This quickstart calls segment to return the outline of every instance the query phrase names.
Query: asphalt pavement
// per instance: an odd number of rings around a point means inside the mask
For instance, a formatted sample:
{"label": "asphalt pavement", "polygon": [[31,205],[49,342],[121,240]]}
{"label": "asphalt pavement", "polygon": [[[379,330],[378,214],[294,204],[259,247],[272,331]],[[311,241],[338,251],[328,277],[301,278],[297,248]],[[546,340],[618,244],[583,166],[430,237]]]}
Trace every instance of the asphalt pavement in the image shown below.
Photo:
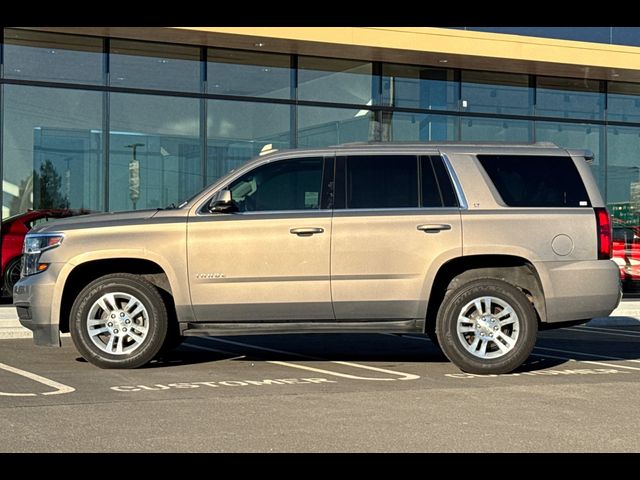
{"label": "asphalt pavement", "polygon": [[541,332],[533,354],[519,370],[510,375],[482,376],[462,373],[423,335],[349,334],[281,335],[205,338],[191,338],[168,356],[138,370],[100,370],[81,359],[67,336],[61,349],[34,346],[30,339],[0,339],[0,452],[585,452],[636,452],[640,450],[640,417],[636,414],[640,395],[640,326],[588,326]]}

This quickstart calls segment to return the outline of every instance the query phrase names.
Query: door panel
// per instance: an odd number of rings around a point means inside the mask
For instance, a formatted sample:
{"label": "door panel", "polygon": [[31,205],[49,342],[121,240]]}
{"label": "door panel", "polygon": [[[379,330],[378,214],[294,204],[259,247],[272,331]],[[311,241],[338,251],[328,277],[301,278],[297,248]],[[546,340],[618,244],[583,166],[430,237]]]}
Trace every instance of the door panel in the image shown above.
{"label": "door panel", "polygon": [[[427,271],[432,262],[446,251],[455,250],[450,256],[459,256],[462,252],[461,223],[460,212],[456,209],[413,209],[409,210],[363,211],[335,211],[333,224],[331,258],[332,288],[335,315],[338,320],[371,319],[413,319],[421,317],[420,299]],[[417,229],[426,225],[437,228]]]}
{"label": "door panel", "polygon": [[369,320],[416,319],[423,318],[425,312],[424,289],[427,272],[433,263],[461,255],[462,247],[460,211],[441,158],[437,156],[390,152],[386,154],[373,154],[338,156],[336,163],[336,198],[340,199],[334,212],[331,253],[331,276],[334,310],[337,320]]}
{"label": "door panel", "polygon": [[[188,249],[189,275],[193,307],[197,321],[316,320],[333,320],[329,275],[329,252],[331,229],[331,211],[318,211],[311,213],[238,213],[195,217],[188,222]],[[322,233],[306,234],[290,233],[291,229],[312,229],[322,229]]]}

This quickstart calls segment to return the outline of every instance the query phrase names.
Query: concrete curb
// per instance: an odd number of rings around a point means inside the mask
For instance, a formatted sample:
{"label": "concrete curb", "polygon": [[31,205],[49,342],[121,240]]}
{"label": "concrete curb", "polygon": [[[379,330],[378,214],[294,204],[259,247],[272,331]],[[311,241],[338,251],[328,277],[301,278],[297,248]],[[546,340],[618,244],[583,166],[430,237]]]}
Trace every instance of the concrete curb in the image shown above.
{"label": "concrete curb", "polygon": [[[586,325],[596,327],[623,326],[640,326],[640,300],[624,300],[617,309],[613,311],[609,317],[594,318]],[[2,305],[0,308],[0,339],[31,338],[32,334],[31,331],[21,326],[18,320],[16,311],[14,307],[10,305]]]}

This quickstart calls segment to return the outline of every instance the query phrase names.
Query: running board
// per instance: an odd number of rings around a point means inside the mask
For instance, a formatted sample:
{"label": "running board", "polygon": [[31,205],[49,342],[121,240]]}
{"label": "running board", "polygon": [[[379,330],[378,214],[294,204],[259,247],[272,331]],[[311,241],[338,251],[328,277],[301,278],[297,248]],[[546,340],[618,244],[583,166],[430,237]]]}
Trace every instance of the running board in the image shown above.
{"label": "running board", "polygon": [[418,319],[410,320],[378,321],[361,321],[349,322],[345,321],[327,322],[308,321],[288,322],[244,322],[222,323],[191,323],[183,324],[181,329],[184,336],[211,336],[234,335],[279,334],[326,333],[424,333],[424,320]]}

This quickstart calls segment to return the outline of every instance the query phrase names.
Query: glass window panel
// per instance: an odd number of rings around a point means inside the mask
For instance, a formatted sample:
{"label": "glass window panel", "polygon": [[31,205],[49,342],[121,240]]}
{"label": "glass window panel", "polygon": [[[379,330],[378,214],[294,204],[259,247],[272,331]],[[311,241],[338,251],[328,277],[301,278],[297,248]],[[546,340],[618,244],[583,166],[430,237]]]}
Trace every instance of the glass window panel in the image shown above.
{"label": "glass window panel", "polygon": [[533,138],[533,124],[531,121],[519,120],[461,117],[461,137],[463,141],[488,141],[493,142],[497,141],[518,142],[531,142]]}
{"label": "glass window panel", "polygon": [[458,86],[454,79],[454,74],[453,70],[394,64],[382,64],[382,104],[390,106],[425,109],[448,110],[458,110]]}
{"label": "glass window panel", "polygon": [[323,158],[319,157],[279,161],[258,167],[252,170],[233,182],[229,187],[232,197],[240,212],[255,211],[274,211],[319,209],[320,205],[323,165]]}
{"label": "glass window panel", "polygon": [[442,195],[443,205],[446,207],[458,207],[458,202],[457,195],[455,194],[453,184],[449,174],[446,169],[441,156],[432,156],[431,158],[434,170],[437,178],[440,191]]}
{"label": "glass window panel", "polygon": [[613,82],[608,82],[608,98],[607,119],[612,121],[635,122],[640,122],[640,84]]}
{"label": "glass window panel", "polygon": [[259,154],[264,148],[285,149],[290,148],[290,121],[291,109],[290,105],[250,102],[218,100],[208,100],[207,126],[208,138],[207,167],[207,182],[211,182],[237,167],[249,159]]}
{"label": "glass window panel", "polygon": [[567,156],[503,155],[481,155],[476,156],[507,206],[518,207],[585,207],[590,206],[590,200],[581,177],[571,157]]}
{"label": "glass window panel", "polygon": [[101,38],[39,32],[14,29],[5,29],[3,50],[4,74],[5,78],[45,81],[82,83],[89,84],[103,84],[105,77],[103,71],[103,42]]}
{"label": "glass window panel", "polygon": [[640,225],[637,217],[640,212],[640,128],[630,127],[608,126],[607,131],[607,157],[608,161],[607,192],[607,201],[609,205],[624,206],[625,208],[618,210],[626,215],[633,215],[635,224]]}
{"label": "glass window panel", "polygon": [[109,64],[111,85],[155,89],[187,91],[200,91],[201,87],[200,68],[200,48],[178,45],[112,39],[110,45],[110,55]]}
{"label": "glass window panel", "polygon": [[552,77],[537,77],[537,95],[535,111],[536,116],[547,116],[583,119],[604,119],[604,95],[601,88],[601,82],[597,80],[560,78]]}
{"label": "glass window panel", "polygon": [[347,158],[346,168],[347,192],[347,208],[418,208],[418,187],[417,156],[371,156],[366,156],[351,156]]}
{"label": "glass window panel", "polygon": [[379,136],[379,126],[375,119],[375,115],[370,110],[364,110],[299,106],[298,111],[298,144],[299,148],[316,147],[323,147],[352,142],[373,140]]}
{"label": "glass window panel", "polygon": [[612,43],[614,44],[634,46],[640,46],[640,27],[627,27],[613,26],[612,29]]}
{"label": "glass window panel", "polygon": [[613,261],[619,266],[623,289],[624,293],[632,292],[637,294],[640,276],[640,128],[630,127],[608,126],[607,131],[607,207],[612,217],[613,231]]}
{"label": "glass window panel", "polygon": [[278,98],[291,98],[291,72],[290,63],[292,58],[288,55],[217,49],[208,49],[207,78],[207,93],[216,94]]}
{"label": "glass window panel", "polygon": [[397,112],[382,112],[383,126],[382,131],[387,133],[381,137],[383,141],[451,141],[456,139],[457,132],[458,118],[454,116],[444,115]]}
{"label": "glass window panel", "polygon": [[178,204],[202,189],[199,108],[200,101],[196,99],[119,93],[112,93],[110,105],[109,198],[109,211],[165,207],[171,203]]}
{"label": "glass window panel", "polygon": [[422,198],[421,207],[436,208],[442,207],[442,198],[435,171],[433,167],[431,157],[427,156],[423,156],[421,159],[421,186]]}
{"label": "glass window panel", "polygon": [[604,133],[603,127],[596,125],[579,124],[556,122],[536,122],[536,141],[540,142],[544,141],[551,142],[563,148],[589,149],[595,156],[594,161],[591,167],[601,192],[604,198],[604,162],[599,161],[603,159]]}
{"label": "glass window panel", "polygon": [[4,109],[3,152],[3,190],[2,217],[23,213],[28,209],[59,208],[88,209],[98,211],[103,210],[102,165],[102,96],[101,92],[9,85],[3,85]]}
{"label": "glass window panel", "polygon": [[373,105],[372,95],[374,84],[372,73],[372,63],[366,62],[349,60],[308,57],[300,56],[298,62],[298,99],[368,105]]}
{"label": "glass window panel", "polygon": [[526,115],[531,115],[533,108],[533,89],[529,88],[529,79],[528,75],[473,71],[462,71],[461,78],[461,110],[471,112],[486,112],[503,114]]}

